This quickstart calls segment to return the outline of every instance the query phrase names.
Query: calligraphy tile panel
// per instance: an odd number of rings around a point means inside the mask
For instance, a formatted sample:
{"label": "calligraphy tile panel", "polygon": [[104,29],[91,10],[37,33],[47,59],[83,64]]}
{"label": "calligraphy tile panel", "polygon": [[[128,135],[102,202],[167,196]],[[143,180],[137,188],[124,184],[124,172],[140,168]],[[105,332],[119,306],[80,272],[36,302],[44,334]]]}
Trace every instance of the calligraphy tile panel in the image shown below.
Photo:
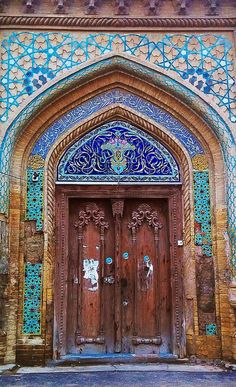
{"label": "calligraphy tile panel", "polygon": [[60,135],[64,133],[74,126],[94,113],[111,105],[117,103],[121,104],[136,111],[139,114],[143,114],[149,119],[153,119],[156,123],[161,125],[171,134],[178,139],[187,150],[191,158],[197,154],[203,153],[203,149],[200,143],[195,136],[191,133],[189,129],[165,110],[160,108],[140,97],[128,92],[125,92],[119,89],[114,89],[114,90],[106,92],[90,99],[89,101],[85,102],[66,113],[48,128],[36,142],[32,151],[32,155],[40,155],[44,160],[48,152]]}

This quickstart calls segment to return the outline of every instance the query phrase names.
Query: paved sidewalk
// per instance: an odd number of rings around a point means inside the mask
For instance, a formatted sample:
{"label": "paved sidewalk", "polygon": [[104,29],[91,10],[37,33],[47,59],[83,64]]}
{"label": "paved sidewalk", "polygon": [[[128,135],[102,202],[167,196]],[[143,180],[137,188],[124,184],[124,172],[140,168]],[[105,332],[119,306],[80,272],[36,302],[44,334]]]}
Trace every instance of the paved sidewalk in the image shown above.
{"label": "paved sidewalk", "polygon": [[112,386],[123,387],[129,386],[134,387],[171,387],[207,387],[236,387],[236,372],[230,371],[228,372],[218,367],[205,365],[148,364],[143,364],[121,365],[118,364],[114,365],[85,366],[67,367],[25,367],[13,369],[12,373],[5,371],[0,378],[0,386],[15,386],[19,387],[24,386],[30,387],[51,386],[61,386],[97,387],[108,387]]}
{"label": "paved sidewalk", "polygon": [[88,366],[66,367],[23,367],[18,370],[16,374],[40,373],[44,373],[77,372],[81,373],[96,372],[109,372],[120,371],[131,372],[136,371],[140,372],[147,371],[162,371],[185,372],[224,372],[221,368],[213,366],[191,365],[162,364],[133,364],[131,365],[117,364],[115,365],[102,365]]}
{"label": "paved sidewalk", "polygon": [[162,371],[185,372],[225,372],[222,368],[216,366],[210,365],[181,364],[173,364],[161,363],[157,364],[149,363],[151,364],[144,363],[146,364],[119,364],[91,365],[69,366],[48,366],[43,367],[39,366],[25,367],[19,367],[14,364],[0,365],[0,374],[19,374],[52,373],[64,373],[77,372],[81,373],[96,372],[107,372],[120,371],[131,372],[136,371],[140,372],[145,371]]}

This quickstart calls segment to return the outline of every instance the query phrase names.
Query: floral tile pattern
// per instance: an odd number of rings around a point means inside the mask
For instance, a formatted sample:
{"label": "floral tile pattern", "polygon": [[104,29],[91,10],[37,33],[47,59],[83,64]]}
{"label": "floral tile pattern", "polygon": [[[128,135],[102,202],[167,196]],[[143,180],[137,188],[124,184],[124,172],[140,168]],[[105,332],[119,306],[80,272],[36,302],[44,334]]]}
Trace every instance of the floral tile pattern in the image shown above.
{"label": "floral tile pattern", "polygon": [[41,332],[41,308],[42,274],[42,264],[40,263],[33,264],[29,263],[25,263],[25,268],[24,294],[23,315],[23,328],[22,333],[30,335],[39,335]]}
{"label": "floral tile pattern", "polygon": [[58,167],[57,180],[60,182],[105,182],[146,182],[163,182],[176,183],[180,182],[180,176],[179,167],[175,159],[167,148],[153,138],[148,134],[123,121],[112,121],[90,132],[67,149],[60,161]]}

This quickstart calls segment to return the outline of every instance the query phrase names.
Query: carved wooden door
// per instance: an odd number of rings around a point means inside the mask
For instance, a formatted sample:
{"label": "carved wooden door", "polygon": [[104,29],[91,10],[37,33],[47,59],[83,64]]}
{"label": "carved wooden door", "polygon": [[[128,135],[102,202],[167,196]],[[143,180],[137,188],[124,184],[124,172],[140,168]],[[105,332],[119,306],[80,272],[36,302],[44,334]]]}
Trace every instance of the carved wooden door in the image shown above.
{"label": "carved wooden door", "polygon": [[112,279],[111,272],[113,266],[109,259],[112,259],[114,251],[114,242],[113,221],[109,201],[101,200],[92,201],[90,200],[78,200],[74,199],[70,200],[69,251],[68,284],[67,327],[67,350],[71,353],[97,353],[112,352],[114,347],[113,310],[113,302],[114,286],[104,286],[104,278]]}
{"label": "carved wooden door", "polygon": [[171,329],[169,254],[168,231],[168,210],[167,201],[160,199],[98,199],[92,200],[70,199],[68,283],[67,322],[67,352],[72,353],[123,353],[158,354],[171,352]]}
{"label": "carved wooden door", "polygon": [[122,327],[122,351],[143,354],[149,354],[154,353],[158,354],[171,353],[171,333],[170,282],[170,272],[168,230],[168,206],[166,200],[142,200],[126,200],[124,207],[124,215],[122,223],[122,227],[121,244],[122,248],[121,259],[121,305]]}

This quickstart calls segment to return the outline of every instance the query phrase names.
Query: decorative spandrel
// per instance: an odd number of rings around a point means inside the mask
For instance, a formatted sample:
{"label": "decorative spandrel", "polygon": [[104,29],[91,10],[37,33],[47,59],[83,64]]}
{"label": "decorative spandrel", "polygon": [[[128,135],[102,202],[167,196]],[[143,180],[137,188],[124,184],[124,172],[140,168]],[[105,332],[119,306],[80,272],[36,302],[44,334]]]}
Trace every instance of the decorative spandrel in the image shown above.
{"label": "decorative spandrel", "polygon": [[72,145],[65,153],[60,161],[58,168],[58,181],[77,182],[94,182],[98,181],[115,182],[119,181],[128,182],[136,181],[153,182],[180,182],[180,174],[177,162],[168,149],[143,131],[136,128],[131,125],[121,121],[113,121],[94,130]]}

